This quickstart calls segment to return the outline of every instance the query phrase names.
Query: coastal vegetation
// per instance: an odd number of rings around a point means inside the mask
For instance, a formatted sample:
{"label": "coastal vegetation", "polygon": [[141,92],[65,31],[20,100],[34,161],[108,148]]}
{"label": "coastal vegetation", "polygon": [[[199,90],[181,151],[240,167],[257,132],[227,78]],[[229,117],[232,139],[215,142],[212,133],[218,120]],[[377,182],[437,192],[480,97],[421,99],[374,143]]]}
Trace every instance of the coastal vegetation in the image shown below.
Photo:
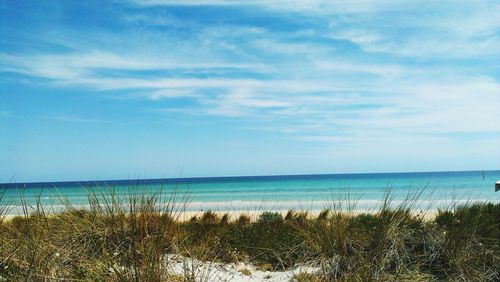
{"label": "coastal vegetation", "polygon": [[[104,193],[89,192],[87,208],[78,208],[61,199],[64,208],[56,213],[39,201],[31,207],[21,196],[23,215],[8,218],[9,206],[0,196],[0,281],[209,281],[211,263],[246,262],[265,272],[290,269],[302,264],[315,268],[314,272],[295,274],[293,281],[500,281],[500,203],[472,203],[437,211],[435,216],[429,216],[428,211],[415,210],[415,197],[395,206],[390,204],[390,194],[385,196],[379,209],[371,212],[355,212],[351,206],[343,207],[332,201],[332,205],[319,214],[313,215],[305,211],[263,212],[255,220],[244,214],[232,218],[230,214],[208,211],[183,222],[179,219],[190,199],[183,196],[163,198],[161,194],[149,195],[134,193],[122,198],[111,190]],[[172,270],[172,262],[182,260],[181,272]],[[239,272],[250,277],[253,271],[245,268]]]}

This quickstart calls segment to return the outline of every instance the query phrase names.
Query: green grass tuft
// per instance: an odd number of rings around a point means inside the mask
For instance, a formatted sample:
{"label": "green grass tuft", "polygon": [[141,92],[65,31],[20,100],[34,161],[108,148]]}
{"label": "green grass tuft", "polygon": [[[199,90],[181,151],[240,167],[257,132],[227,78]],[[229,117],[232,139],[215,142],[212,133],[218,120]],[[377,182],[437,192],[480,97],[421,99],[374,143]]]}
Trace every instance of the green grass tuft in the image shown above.
{"label": "green grass tuft", "polygon": [[[275,212],[263,212],[255,223],[245,214],[232,222],[228,213],[220,217],[211,210],[182,223],[178,220],[187,200],[182,197],[164,199],[158,194],[146,195],[132,191],[126,196],[118,195],[111,189],[104,192],[90,191],[88,209],[74,208],[66,202],[64,209],[56,214],[39,202],[30,208],[22,198],[24,214],[5,220],[8,207],[0,195],[0,281],[50,281],[55,280],[72,281],[205,281],[211,271],[201,266],[199,262],[248,262],[263,270],[288,269],[300,264],[319,265],[319,271],[313,274],[301,273],[294,275],[295,281],[500,281],[500,203],[478,203],[439,211],[434,219],[424,219],[421,213],[413,213],[416,197],[412,196],[397,206],[392,205],[389,193],[383,200],[381,206],[376,212],[356,214],[334,203],[331,208],[314,217],[306,212],[289,211],[285,217]],[[183,273],[171,273],[167,254],[183,255]]]}

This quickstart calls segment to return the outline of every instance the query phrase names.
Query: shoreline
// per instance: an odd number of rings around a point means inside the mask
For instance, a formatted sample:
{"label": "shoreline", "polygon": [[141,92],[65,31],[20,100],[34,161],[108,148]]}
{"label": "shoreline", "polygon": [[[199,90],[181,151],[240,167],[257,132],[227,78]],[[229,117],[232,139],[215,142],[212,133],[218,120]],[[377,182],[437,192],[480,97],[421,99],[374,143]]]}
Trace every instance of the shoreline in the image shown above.
{"label": "shoreline", "polygon": [[[242,215],[249,217],[251,222],[254,222],[258,221],[260,216],[265,212],[280,213],[284,219],[288,212],[293,211],[298,214],[303,213],[307,213],[307,218],[312,219],[316,218],[325,210],[234,210],[230,211],[210,211],[211,212],[220,217],[224,216],[226,213],[229,217],[229,221],[237,220]],[[188,211],[172,212],[177,222],[188,222],[194,217],[201,218],[205,212],[210,212],[208,211]],[[356,210],[345,210],[335,211],[347,215],[356,216],[360,214],[370,214],[374,215],[380,211],[377,209],[373,209],[365,210],[360,209]],[[435,209],[436,210],[418,211],[416,210],[411,212],[412,215],[417,216],[421,216],[426,220],[433,220],[437,215],[439,210]],[[19,216],[23,217],[23,214],[7,214],[3,216],[5,222]],[[49,213],[48,216],[57,216],[62,213]]]}
{"label": "shoreline", "polygon": [[[259,218],[262,213],[267,212],[277,213],[281,214],[284,218],[290,210],[273,210],[265,211],[267,210],[257,211],[241,210],[239,211],[212,211],[217,215],[221,217],[226,214],[230,215],[229,216],[230,220],[236,220],[239,216],[244,215],[248,216],[252,222],[258,221]],[[204,211],[187,211],[180,214],[179,219],[180,222],[184,222],[188,221],[195,216],[200,217],[206,212]],[[438,210],[429,210],[427,211],[415,211],[411,212],[412,215],[417,216],[422,215],[424,219],[429,220],[433,220],[438,213]],[[356,216],[360,214],[375,214],[379,212],[379,210],[341,210],[340,213],[347,215]],[[292,210],[299,214],[302,213],[307,213],[307,218],[312,219],[316,218],[325,210]]]}

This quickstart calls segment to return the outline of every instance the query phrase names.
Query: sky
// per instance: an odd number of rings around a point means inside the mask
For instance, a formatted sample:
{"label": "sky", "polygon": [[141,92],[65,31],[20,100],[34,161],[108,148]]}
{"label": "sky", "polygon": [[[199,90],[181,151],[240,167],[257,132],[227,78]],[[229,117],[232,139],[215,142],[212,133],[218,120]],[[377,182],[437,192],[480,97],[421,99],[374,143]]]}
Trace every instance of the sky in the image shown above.
{"label": "sky", "polygon": [[0,1],[0,182],[125,179],[174,177],[292,174],[465,170],[500,169],[500,3],[496,1],[369,1],[365,0],[255,1],[196,0],[192,1],[159,0],[95,1]]}

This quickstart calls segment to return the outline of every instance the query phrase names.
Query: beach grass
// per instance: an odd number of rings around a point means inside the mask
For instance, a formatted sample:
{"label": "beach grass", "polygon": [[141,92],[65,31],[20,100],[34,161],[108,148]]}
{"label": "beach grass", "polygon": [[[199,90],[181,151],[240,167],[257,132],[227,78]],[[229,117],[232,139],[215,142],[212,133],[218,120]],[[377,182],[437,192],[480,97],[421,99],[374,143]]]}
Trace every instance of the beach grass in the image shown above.
{"label": "beach grass", "polygon": [[[87,208],[76,208],[62,198],[64,209],[54,213],[52,208],[43,205],[39,199],[32,207],[20,195],[24,214],[6,219],[8,205],[0,192],[0,281],[210,281],[214,270],[210,264],[243,262],[251,264],[263,272],[289,269],[299,265],[309,265],[318,270],[313,273],[299,273],[294,276],[295,281],[500,281],[500,203],[473,203],[438,211],[433,218],[426,217],[426,211],[415,211],[415,204],[420,194],[415,192],[397,206],[391,205],[391,196],[388,192],[381,201],[379,209],[368,212],[355,212],[355,196],[348,205],[339,205],[340,201],[332,201],[331,206],[315,216],[306,211],[289,211],[285,214],[265,210],[254,221],[245,213],[233,218],[229,213],[223,214],[207,211],[185,221],[179,220],[189,202],[189,196],[170,196],[165,198],[160,194],[146,195],[132,191],[125,197],[118,195],[111,188],[99,193],[97,189],[89,193]],[[182,260],[182,271],[173,271],[173,260]],[[251,270],[243,269],[241,273],[251,276]]]}

